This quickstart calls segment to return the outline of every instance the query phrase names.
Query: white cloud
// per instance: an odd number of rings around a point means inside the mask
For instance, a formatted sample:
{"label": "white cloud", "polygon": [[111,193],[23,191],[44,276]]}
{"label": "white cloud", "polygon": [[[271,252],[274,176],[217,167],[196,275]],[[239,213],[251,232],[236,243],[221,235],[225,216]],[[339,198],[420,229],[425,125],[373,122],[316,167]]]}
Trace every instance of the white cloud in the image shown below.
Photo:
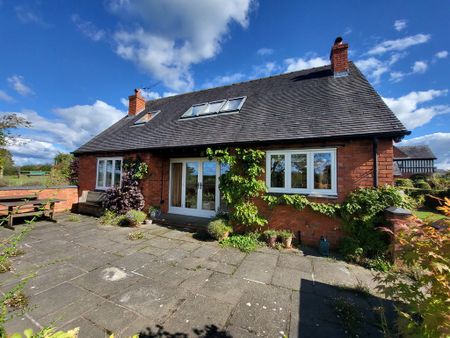
{"label": "white cloud", "polygon": [[81,32],[90,39],[94,41],[98,41],[102,40],[105,36],[106,32],[102,29],[97,28],[92,22],[81,19],[78,14],[75,14],[70,17],[72,21],[80,32]]}
{"label": "white cloud", "polygon": [[15,6],[14,10],[17,17],[21,23],[26,24],[31,23],[39,25],[44,27],[48,27],[49,26],[42,18],[39,12],[34,8],[29,7],[31,6],[25,5]]}
{"label": "white cloud", "polygon": [[399,32],[406,28],[407,26],[407,20],[401,19],[394,21],[394,26],[395,30],[399,31]]}
{"label": "white cloud", "polygon": [[10,77],[7,80],[11,87],[18,93],[23,96],[33,95],[35,93],[34,92],[29,86],[25,85],[24,81],[24,77],[19,75],[14,75]]}
{"label": "white cloud", "polygon": [[444,96],[447,94],[447,90],[436,90],[433,89],[425,91],[414,91],[404,96],[397,98],[382,98],[385,102],[397,116],[408,129],[413,129],[421,126],[431,121],[434,117],[438,115],[450,113],[450,106],[446,105],[436,105],[424,107],[419,107],[419,105],[432,100],[438,97]]}
{"label": "white cloud", "polygon": [[425,73],[428,68],[428,64],[424,61],[417,61],[413,64],[412,68],[412,72],[414,73],[418,73],[421,74]]}
{"label": "white cloud", "polygon": [[398,145],[428,145],[436,156],[437,158],[436,165],[438,168],[450,170],[450,133],[437,132],[437,133],[430,134],[418,137],[403,141]]}
{"label": "white cloud", "polygon": [[270,48],[261,48],[257,50],[257,54],[261,56],[263,56],[272,55],[274,52],[274,50]]}
{"label": "white cloud", "polygon": [[7,102],[12,102],[15,100],[5,92],[2,90],[0,90],[0,100]]}
{"label": "white cloud", "polygon": [[412,36],[407,36],[407,37],[394,40],[387,40],[380,43],[369,50],[368,53],[370,55],[378,55],[383,54],[387,52],[394,51],[402,51],[412,46],[425,43],[429,41],[432,35],[428,34],[417,34]]}
{"label": "white cloud", "polygon": [[246,79],[246,75],[242,73],[236,73],[228,75],[220,76],[215,77],[212,81],[207,82],[202,86],[205,88],[211,88],[230,84],[238,82],[243,80]]}
{"label": "white cloud", "polygon": [[122,58],[132,61],[161,81],[168,87],[177,91],[186,91],[192,89],[194,85],[190,68],[193,65],[213,57],[219,53],[221,44],[227,35],[229,26],[233,21],[245,28],[248,24],[248,15],[252,0],[193,0],[189,1],[173,0],[164,1],[152,0],[138,0],[133,2],[120,0],[110,0],[108,4],[109,10],[124,21],[123,27],[130,26],[137,27],[132,29],[124,28],[119,29],[114,35],[116,46],[116,53]]}
{"label": "white cloud", "polygon": [[437,52],[435,55],[435,57],[439,59],[443,59],[448,57],[448,51],[444,50],[443,51]]}
{"label": "white cloud", "polygon": [[326,65],[330,63],[330,61],[325,58],[321,57],[314,57],[310,58],[289,58],[284,61],[287,67],[286,68],[286,72],[290,72],[311,68],[318,67]]}
{"label": "white cloud", "polygon": [[374,57],[369,57],[371,58],[356,61],[355,63],[358,68],[372,80],[376,84],[380,82],[381,76],[389,71],[389,62],[382,61]]}
{"label": "white cloud", "polygon": [[282,70],[280,66],[275,62],[271,61],[272,62],[267,62],[261,65],[255,66],[253,67],[254,71],[254,75],[250,78],[257,77],[265,77],[270,76]]}
{"label": "white cloud", "polygon": [[7,147],[12,153],[14,157],[14,161],[16,165],[52,163],[55,156],[61,150],[55,146],[50,142],[40,141],[28,138],[19,137],[16,144]]}

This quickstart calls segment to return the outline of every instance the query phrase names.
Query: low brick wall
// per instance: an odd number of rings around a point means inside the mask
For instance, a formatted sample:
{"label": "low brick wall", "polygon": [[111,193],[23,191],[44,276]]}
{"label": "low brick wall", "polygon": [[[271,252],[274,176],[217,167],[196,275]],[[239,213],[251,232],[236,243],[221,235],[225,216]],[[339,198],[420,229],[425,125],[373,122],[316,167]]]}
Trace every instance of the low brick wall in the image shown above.
{"label": "low brick wall", "polygon": [[56,198],[65,200],[55,204],[55,212],[61,212],[71,210],[73,205],[78,202],[78,190],[77,186],[57,186],[55,187],[4,187],[0,188],[0,197],[8,196],[12,196],[17,197],[30,195],[37,194],[39,199]]}
{"label": "low brick wall", "polygon": [[296,210],[293,206],[279,205],[273,208],[269,208],[265,202],[258,200],[256,202],[262,215],[268,220],[268,228],[278,230],[291,230],[294,234],[297,241],[300,240],[302,244],[314,247],[318,247],[321,236],[324,236],[329,242],[331,248],[336,249],[341,239],[344,235],[340,218],[327,216],[314,211],[307,206],[302,210]]}

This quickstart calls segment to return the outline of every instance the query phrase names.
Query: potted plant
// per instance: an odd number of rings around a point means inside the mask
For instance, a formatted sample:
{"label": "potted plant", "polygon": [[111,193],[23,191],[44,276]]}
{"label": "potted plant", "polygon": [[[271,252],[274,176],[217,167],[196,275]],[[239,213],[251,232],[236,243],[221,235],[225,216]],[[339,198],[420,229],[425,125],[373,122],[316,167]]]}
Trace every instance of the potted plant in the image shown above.
{"label": "potted plant", "polygon": [[276,230],[272,230],[270,229],[263,232],[266,239],[266,241],[269,247],[274,248],[276,244],[276,241],[278,236],[278,232]]}
{"label": "potted plant", "polygon": [[292,248],[292,240],[294,237],[294,235],[292,231],[288,230],[284,230],[278,233],[283,242],[284,247],[288,249]]}
{"label": "potted plant", "polygon": [[150,220],[154,220],[158,219],[161,215],[161,211],[160,206],[156,205],[152,206],[151,205],[148,212]]}
{"label": "potted plant", "polygon": [[212,220],[208,225],[207,230],[210,235],[215,239],[219,241],[226,239],[232,231],[232,227],[228,225],[227,221],[221,218],[217,218],[219,219]]}

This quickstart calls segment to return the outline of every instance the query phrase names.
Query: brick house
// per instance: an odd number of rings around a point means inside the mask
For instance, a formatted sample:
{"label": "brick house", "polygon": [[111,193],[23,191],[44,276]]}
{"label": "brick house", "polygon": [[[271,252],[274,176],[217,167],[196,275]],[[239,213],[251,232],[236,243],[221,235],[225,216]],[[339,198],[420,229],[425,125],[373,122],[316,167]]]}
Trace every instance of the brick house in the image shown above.
{"label": "brick house", "polygon": [[[357,188],[393,184],[393,144],[409,133],[353,63],[348,61],[348,45],[337,39],[331,50],[331,65],[158,99],[145,102],[138,89],[129,99],[129,114],[75,151],[80,161],[79,192],[96,189],[101,190],[120,184],[122,162],[124,158],[138,156],[149,165],[150,176],[140,184],[148,206],[159,205],[163,212],[211,218],[220,207],[219,177],[226,168],[203,157],[206,147],[252,147],[266,151],[265,178],[269,193],[291,193],[304,194],[316,201],[341,203],[348,193]],[[302,242],[315,245],[323,234],[335,246],[342,235],[340,221],[305,209],[301,211],[285,206],[270,209],[260,200],[261,212],[268,218],[271,228],[291,228],[297,235],[300,230]]]}

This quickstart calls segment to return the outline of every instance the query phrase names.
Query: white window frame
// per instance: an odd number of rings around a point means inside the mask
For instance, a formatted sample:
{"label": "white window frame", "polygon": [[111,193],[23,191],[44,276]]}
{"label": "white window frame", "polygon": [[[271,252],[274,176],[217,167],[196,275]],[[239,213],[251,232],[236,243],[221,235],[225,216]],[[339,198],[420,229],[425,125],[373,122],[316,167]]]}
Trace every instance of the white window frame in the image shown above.
{"label": "white window frame", "polygon": [[[99,157],[98,159],[97,157],[96,176],[96,190],[107,190],[113,188],[115,185],[115,174],[114,176],[115,161],[121,160],[120,174],[120,178],[119,187],[121,186],[121,183],[123,171],[123,158],[121,157]],[[106,183],[106,161],[107,161],[112,159],[113,163],[113,167],[112,184],[111,186],[99,186],[98,183],[98,178],[99,162],[101,161],[105,161],[105,164],[103,174],[103,181],[105,185]]]}
{"label": "white window frame", "polygon": [[[322,148],[320,149],[303,149],[281,150],[276,150],[266,151],[266,184],[269,192],[274,193],[284,193],[301,194],[316,195],[337,196],[337,165],[336,148]],[[331,153],[331,189],[314,189],[314,154],[318,153]],[[291,188],[291,156],[297,154],[307,154],[307,188]],[[285,168],[284,187],[271,187],[271,155],[285,155]]]}

